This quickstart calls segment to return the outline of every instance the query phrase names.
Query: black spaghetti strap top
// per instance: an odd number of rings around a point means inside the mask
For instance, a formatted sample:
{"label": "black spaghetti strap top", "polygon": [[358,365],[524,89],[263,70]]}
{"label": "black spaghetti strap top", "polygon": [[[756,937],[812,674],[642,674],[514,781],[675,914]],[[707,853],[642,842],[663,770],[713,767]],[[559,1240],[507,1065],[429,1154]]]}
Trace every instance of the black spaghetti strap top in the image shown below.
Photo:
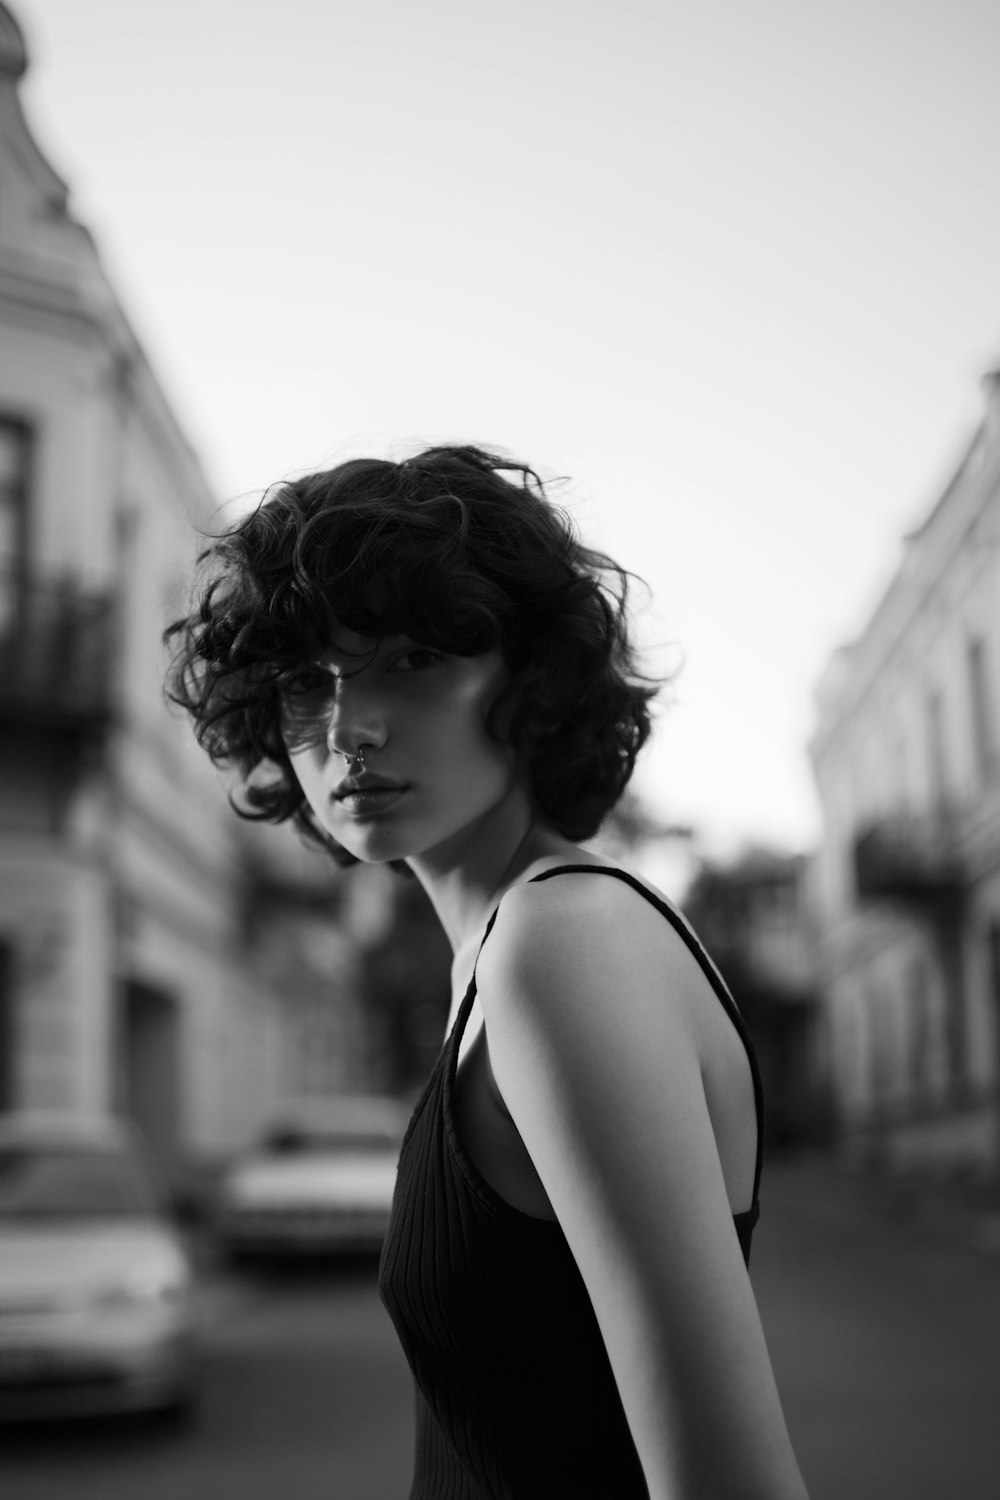
{"label": "black spaghetti strap top", "polygon": [[[409,1500],[648,1500],[648,1492],[589,1295],[559,1223],[525,1214],[502,1199],[478,1171],[456,1134],[454,1094],[459,1045],[477,991],[474,973],[452,1029],[412,1117],[401,1147],[393,1209],[379,1269],[379,1289],[415,1377],[417,1392],[416,1468]],[[682,917],[626,871],[603,865],[567,865],[542,872],[535,882],[566,873],[598,873],[625,881],[662,913],[692,953],[735,1026],[749,1055],[756,1109],[757,1143],[752,1207],[733,1221],[746,1262],[757,1216],[763,1140],[763,1101],[759,1068],[750,1035],[722,979]],[[483,938],[485,943],[497,915],[493,912]]]}

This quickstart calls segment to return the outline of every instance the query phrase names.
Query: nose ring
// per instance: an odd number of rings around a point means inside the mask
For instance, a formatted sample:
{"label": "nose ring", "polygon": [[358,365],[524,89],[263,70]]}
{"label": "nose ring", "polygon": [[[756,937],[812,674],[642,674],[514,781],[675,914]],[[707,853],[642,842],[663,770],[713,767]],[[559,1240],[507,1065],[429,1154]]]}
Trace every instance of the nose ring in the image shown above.
{"label": "nose ring", "polygon": [[327,736],[327,746],[331,753],[342,756],[347,764],[347,771],[350,776],[364,769],[364,745],[359,745],[356,751],[350,752],[340,750],[333,742],[333,730]]}

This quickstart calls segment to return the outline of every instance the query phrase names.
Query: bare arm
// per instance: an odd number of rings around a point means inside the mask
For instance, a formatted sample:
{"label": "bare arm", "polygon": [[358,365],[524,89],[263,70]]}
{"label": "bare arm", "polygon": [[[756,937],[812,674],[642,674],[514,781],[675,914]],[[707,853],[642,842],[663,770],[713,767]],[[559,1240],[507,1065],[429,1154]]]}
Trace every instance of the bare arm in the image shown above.
{"label": "bare arm", "polygon": [[635,893],[607,882],[567,876],[544,886],[514,888],[503,900],[493,942],[482,949],[478,980],[492,1066],[498,1088],[534,1162],[588,1288],[653,1500],[806,1500],[806,1491],[791,1448],[753,1295],[736,1236],[702,1079],[692,1007],[719,1003],[682,941]]}

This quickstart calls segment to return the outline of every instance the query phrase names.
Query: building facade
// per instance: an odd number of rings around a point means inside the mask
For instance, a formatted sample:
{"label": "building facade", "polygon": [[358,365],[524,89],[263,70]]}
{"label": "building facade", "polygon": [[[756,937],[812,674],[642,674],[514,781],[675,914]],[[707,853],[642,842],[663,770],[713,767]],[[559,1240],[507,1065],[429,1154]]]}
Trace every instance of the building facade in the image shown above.
{"label": "building facade", "polygon": [[810,751],[823,812],[824,832],[816,867],[816,898],[821,930],[821,975],[838,1113],[843,1136],[859,1153],[897,1165],[995,1168],[1000,1158],[1000,697],[1000,374],[984,379],[985,413],[967,452],[927,519],[905,539],[903,562],[859,639],[832,659],[817,691],[817,723]]}
{"label": "building facade", "polygon": [[697,873],[685,898],[684,909],[727,982],[754,1039],[764,1085],[766,1108],[766,1144],[770,1150],[825,1143],[830,1129],[828,1072],[823,1033],[817,1022],[819,1003],[817,932],[811,894],[811,864],[806,857],[755,848],[727,865],[704,863]]}
{"label": "building facade", "polygon": [[[216,501],[104,272],[92,238],[71,212],[66,186],[36,147],[22,112],[18,85],[27,65],[23,38],[9,10],[0,3],[0,986],[0,1106],[122,1111],[137,1118],[169,1171],[225,1153],[250,1133],[277,1093],[364,1086],[368,1062],[363,1025],[358,1017],[349,944],[336,938],[322,901],[332,878],[328,863],[286,843],[276,866],[252,846],[186,722],[166,709],[163,694],[163,622],[182,608],[200,526],[212,518]],[[264,889],[288,892],[261,915],[259,894]]]}

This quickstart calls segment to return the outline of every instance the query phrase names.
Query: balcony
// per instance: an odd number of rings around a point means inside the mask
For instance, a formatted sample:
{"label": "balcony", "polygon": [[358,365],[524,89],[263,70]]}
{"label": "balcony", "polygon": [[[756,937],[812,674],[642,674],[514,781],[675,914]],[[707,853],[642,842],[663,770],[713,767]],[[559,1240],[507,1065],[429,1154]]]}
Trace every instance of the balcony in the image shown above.
{"label": "balcony", "polygon": [[81,736],[97,733],[108,724],[112,710],[113,603],[110,595],[84,591],[72,580],[7,575],[0,577],[0,730],[21,733],[42,732]]}
{"label": "balcony", "polygon": [[944,811],[934,815],[899,815],[881,820],[860,830],[855,839],[854,859],[857,888],[860,897],[891,899],[909,904],[941,904],[958,900],[963,887],[963,873],[957,853],[952,820]]}

